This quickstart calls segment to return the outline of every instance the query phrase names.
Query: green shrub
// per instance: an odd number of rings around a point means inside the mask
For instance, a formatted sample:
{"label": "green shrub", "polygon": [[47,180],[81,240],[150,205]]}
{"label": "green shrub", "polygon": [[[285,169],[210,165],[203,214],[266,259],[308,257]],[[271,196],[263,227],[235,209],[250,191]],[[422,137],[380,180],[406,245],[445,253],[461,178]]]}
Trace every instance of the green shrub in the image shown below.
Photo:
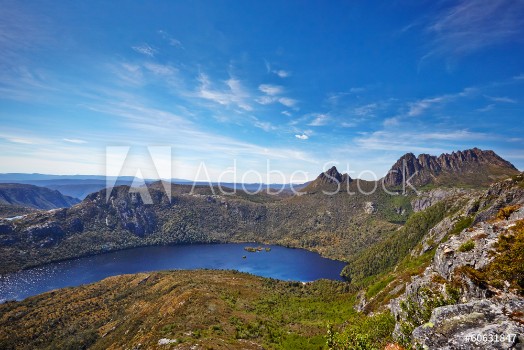
{"label": "green shrub", "polygon": [[335,331],[332,325],[328,325],[326,340],[327,347],[331,350],[367,350],[382,349],[391,339],[391,335],[395,325],[394,317],[388,312],[376,314],[372,316],[364,316],[360,319],[353,320],[353,322],[340,332]]}
{"label": "green shrub", "polygon": [[471,239],[465,242],[460,246],[458,250],[461,252],[465,252],[470,251],[475,248],[475,244]]}

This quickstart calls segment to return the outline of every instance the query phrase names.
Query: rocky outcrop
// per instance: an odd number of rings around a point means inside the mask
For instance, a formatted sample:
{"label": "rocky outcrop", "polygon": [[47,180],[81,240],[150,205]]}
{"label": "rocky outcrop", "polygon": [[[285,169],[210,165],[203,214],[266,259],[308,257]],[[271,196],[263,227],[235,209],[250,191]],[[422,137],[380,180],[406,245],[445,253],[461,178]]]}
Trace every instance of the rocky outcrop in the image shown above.
{"label": "rocky outcrop", "polygon": [[365,202],[364,205],[364,212],[369,215],[375,213],[377,210],[376,204],[372,202]]}
{"label": "rocky outcrop", "polygon": [[518,298],[511,294],[507,294],[498,298],[476,300],[463,304],[443,306],[434,310],[428,323],[413,330],[413,337],[426,349],[523,349],[524,320],[521,315],[524,308],[524,298]]}
{"label": "rocky outcrop", "polygon": [[313,181],[306,187],[301,191],[306,192],[313,192],[325,188],[330,188],[332,187],[336,189],[337,187],[344,188],[343,186],[353,181],[351,177],[347,174],[343,174],[339,172],[335,166],[333,166],[328,170],[322,173]]}
{"label": "rocky outcrop", "polygon": [[466,192],[465,190],[452,188],[448,189],[442,188],[439,188],[426,192],[419,193],[411,202],[412,208],[414,212],[418,212],[424,210],[433,205],[449,197],[453,196],[457,196],[462,194]]}
{"label": "rocky outcrop", "polygon": [[450,154],[442,154],[438,157],[427,154],[422,154],[417,157],[412,153],[408,153],[401,157],[392,167],[383,180],[386,186],[393,187],[406,185],[419,186],[423,186],[431,183],[436,184],[464,184],[485,185],[494,182],[494,180],[517,174],[518,170],[509,162],[500,157],[494,152],[490,150],[484,151],[477,148],[467,150],[454,152]]}
{"label": "rocky outcrop", "polygon": [[[512,227],[524,217],[524,188],[518,181],[513,180],[496,183],[483,193],[469,196],[469,200],[464,207],[453,215],[444,219],[432,229],[422,243],[423,251],[413,251],[413,255],[422,254],[437,246],[432,262],[420,275],[412,277],[411,282],[406,284],[404,294],[390,302],[390,308],[397,320],[395,336],[425,349],[521,349],[524,343],[524,298],[508,288],[510,284],[506,281],[504,285],[495,287],[478,279],[468,271],[482,271],[489,266],[495,257],[494,251],[501,236],[511,234]],[[500,218],[500,208],[512,208],[507,218]],[[465,223],[461,232],[455,232]]]}

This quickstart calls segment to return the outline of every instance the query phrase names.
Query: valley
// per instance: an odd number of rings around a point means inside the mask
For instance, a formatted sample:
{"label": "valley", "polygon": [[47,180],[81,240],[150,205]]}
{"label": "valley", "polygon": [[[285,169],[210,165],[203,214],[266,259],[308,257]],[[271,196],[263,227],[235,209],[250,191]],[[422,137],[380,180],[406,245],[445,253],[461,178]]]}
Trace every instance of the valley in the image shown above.
{"label": "valley", "polygon": [[[516,335],[515,342],[521,342],[521,317],[516,310],[520,307],[522,282],[520,263],[500,277],[491,273],[506,259],[522,259],[519,242],[511,236],[520,234],[524,210],[524,177],[511,166],[501,163],[494,176],[506,172],[505,179],[489,185],[491,166],[486,168],[481,185],[477,172],[469,181],[466,175],[459,186],[439,185],[425,170],[422,191],[403,193],[399,187],[390,187],[388,191],[372,191],[378,183],[349,178],[333,167],[305,187],[302,194],[273,196],[263,193],[255,195],[239,192],[233,195],[218,195],[218,188],[174,185],[171,197],[167,197],[160,182],[148,184],[153,204],[145,204],[136,192],[130,192],[128,186],[116,186],[108,197],[104,190],[89,195],[74,207],[31,213],[17,219],[0,221],[2,273],[64,260],[138,247],[181,244],[248,242],[304,248],[347,263],[341,274],[346,281],[285,282],[236,272],[214,270],[155,272],[113,277],[87,285],[53,291],[0,305],[0,343],[3,348],[30,348],[37,343],[19,341],[9,329],[16,327],[20,337],[28,336],[44,348],[65,348],[80,344],[89,344],[89,348],[118,348],[124,344],[154,348],[234,348],[317,349],[326,345],[333,349],[366,349],[427,344],[462,344],[463,335],[492,328],[492,317],[503,320]],[[423,330],[426,323],[447,327],[435,312],[441,309],[479,301],[516,309],[512,318],[496,314],[478,320],[475,327],[440,340]],[[472,250],[455,272],[442,272],[451,251],[458,257]],[[501,294],[514,300],[514,305],[500,304]],[[239,244],[238,261],[244,257],[247,244]],[[105,300],[97,307],[86,304],[86,300]],[[43,308],[52,311],[49,318],[38,312]],[[495,250],[503,239],[508,250]],[[251,254],[274,254],[275,248]],[[465,164],[461,169],[473,169],[473,164]],[[461,311],[461,317],[468,318],[468,311]],[[196,316],[210,314],[205,320]],[[73,334],[65,327],[72,324]],[[484,261],[478,265],[479,253]]]}

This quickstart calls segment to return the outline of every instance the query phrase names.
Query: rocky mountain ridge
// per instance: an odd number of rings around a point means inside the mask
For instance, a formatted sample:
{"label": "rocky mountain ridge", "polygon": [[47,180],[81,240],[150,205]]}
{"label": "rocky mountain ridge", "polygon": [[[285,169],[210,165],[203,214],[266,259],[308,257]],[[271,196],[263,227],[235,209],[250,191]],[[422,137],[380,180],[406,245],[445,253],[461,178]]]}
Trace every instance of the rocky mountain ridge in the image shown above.
{"label": "rocky mountain ridge", "polygon": [[384,184],[391,187],[400,186],[408,180],[414,186],[424,186],[429,184],[456,185],[475,185],[477,186],[488,185],[498,179],[518,174],[518,170],[509,162],[505,160],[492,151],[475,148],[467,150],[454,152],[450,154],[444,153],[437,157],[427,154],[421,154],[417,157],[412,153],[408,153],[401,157],[392,167],[384,179]]}

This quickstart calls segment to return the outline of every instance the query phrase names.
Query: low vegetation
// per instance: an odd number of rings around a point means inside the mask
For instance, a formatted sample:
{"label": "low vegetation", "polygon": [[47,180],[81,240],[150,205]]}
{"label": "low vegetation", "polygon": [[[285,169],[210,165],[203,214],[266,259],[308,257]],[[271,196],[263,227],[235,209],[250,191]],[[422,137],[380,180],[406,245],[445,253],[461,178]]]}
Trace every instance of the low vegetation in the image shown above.
{"label": "low vegetation", "polygon": [[461,246],[457,249],[461,252],[467,252],[473,250],[475,246],[475,244],[473,240],[469,240],[460,245]]}
{"label": "low vegetation", "polygon": [[480,271],[466,267],[462,270],[477,284],[484,287],[489,285],[499,289],[509,288],[524,297],[524,220],[518,220],[514,226],[510,227],[507,233],[499,236],[499,240],[495,245],[495,249],[492,253],[493,259],[490,264]]}
{"label": "low vegetation", "polygon": [[401,229],[391,232],[381,241],[355,255],[351,258],[347,267],[343,270],[342,275],[348,280],[357,285],[365,285],[369,283],[371,277],[382,274],[390,270],[406,256],[408,252],[416,246],[427,232],[453,210],[454,206],[449,203],[442,201],[421,212],[415,213],[409,217],[405,224]]}
{"label": "low vegetation", "polygon": [[346,283],[323,280],[306,284],[268,279],[231,271],[198,270],[150,273],[112,277],[93,284],[50,292],[18,302],[9,302],[0,306],[0,349],[79,349],[133,348],[141,344],[143,348],[157,348],[159,340],[164,339],[190,347],[194,345],[210,349],[257,349],[261,346],[270,349],[322,349],[326,343],[326,328],[328,324],[343,325],[332,327],[341,330],[330,338],[337,349],[344,349],[343,344],[349,344],[353,334],[378,347],[390,339],[394,321],[389,314],[380,314],[370,318],[358,313],[353,309],[355,294]]}

